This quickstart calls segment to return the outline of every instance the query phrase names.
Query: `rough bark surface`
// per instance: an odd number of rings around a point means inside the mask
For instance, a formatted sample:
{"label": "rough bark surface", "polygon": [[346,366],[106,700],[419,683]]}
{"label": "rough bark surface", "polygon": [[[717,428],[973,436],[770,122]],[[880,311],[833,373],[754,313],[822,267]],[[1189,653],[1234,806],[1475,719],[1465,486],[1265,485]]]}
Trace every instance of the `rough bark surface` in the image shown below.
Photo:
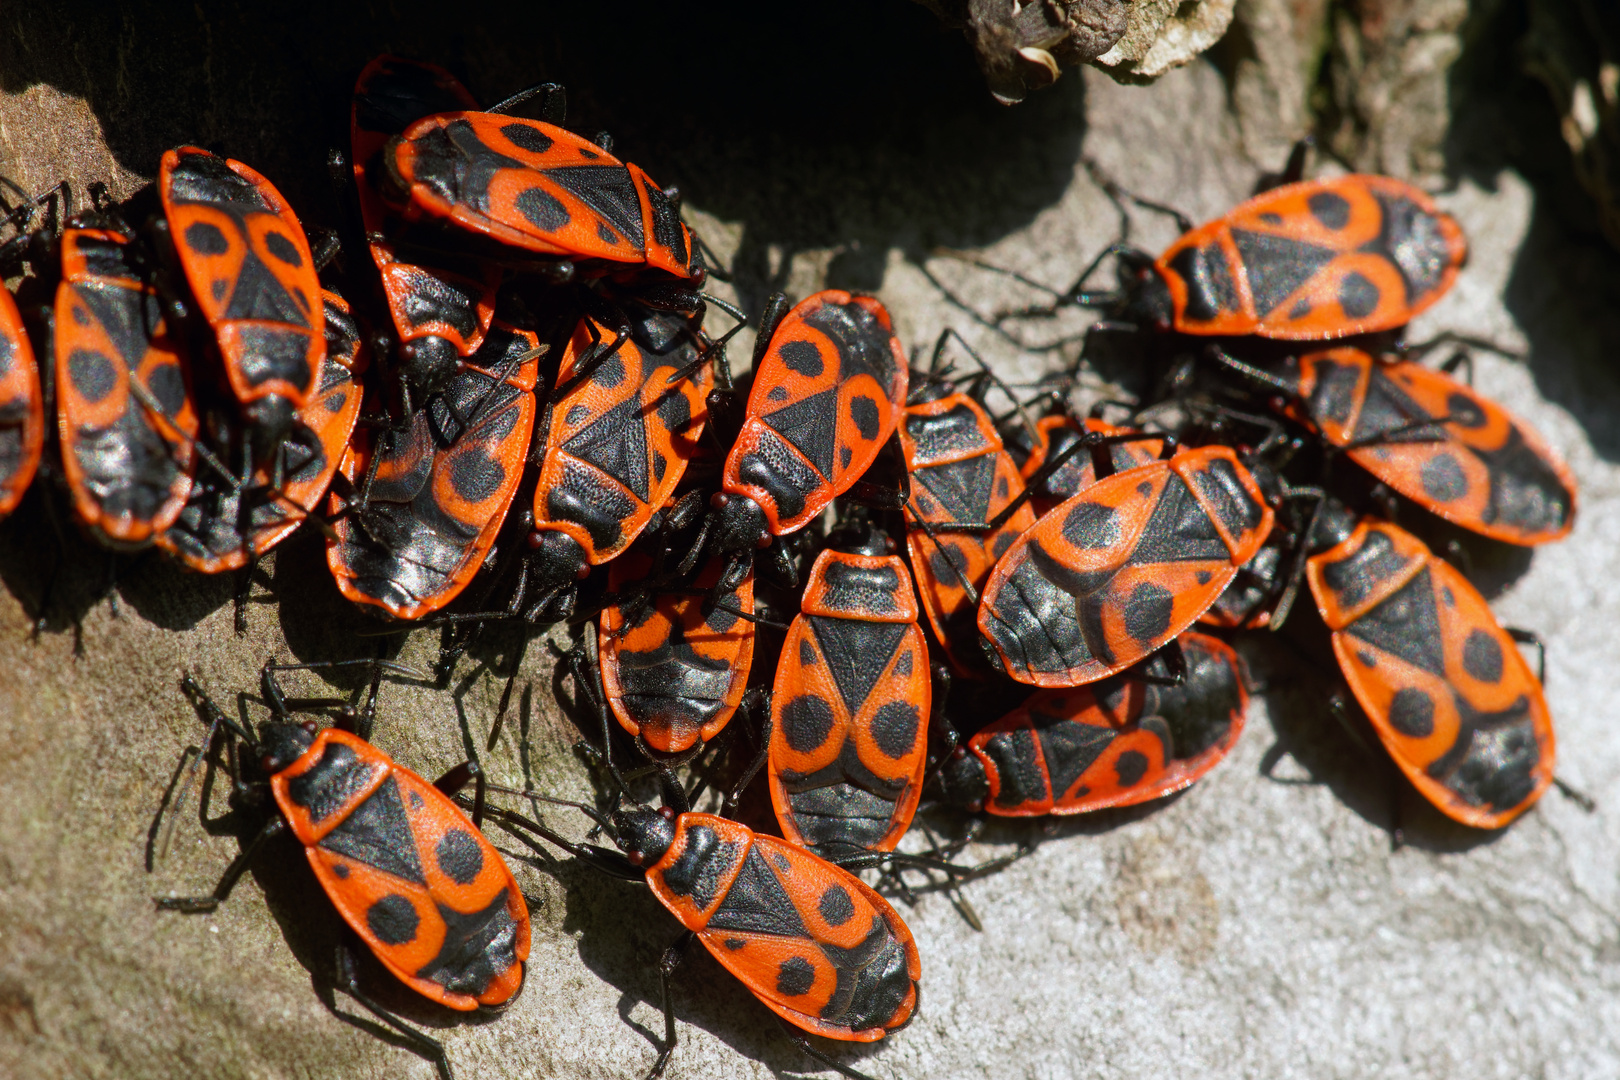
{"label": "rough bark surface", "polygon": [[[976,934],[938,893],[904,910],[924,958],[922,1011],[912,1026],[873,1048],[833,1052],[876,1077],[1587,1077],[1620,1075],[1620,674],[1614,661],[1620,612],[1620,265],[1570,174],[1551,105],[1492,72],[1517,37],[1483,27],[1454,73],[1443,168],[1457,184],[1440,198],[1468,229],[1473,255],[1455,290],[1413,333],[1460,329],[1525,351],[1524,360],[1478,357],[1475,384],[1539,427],[1581,478],[1582,513],[1568,542],[1531,553],[1470,542],[1475,571],[1504,619],[1546,638],[1562,776],[1599,800],[1593,815],[1557,793],[1500,835],[1466,831],[1400,792],[1409,845],[1390,852],[1388,767],[1365,757],[1322,708],[1334,679],[1314,645],[1301,654],[1266,636],[1241,645],[1266,689],[1231,760],[1180,798],[1040,830],[993,824],[976,855],[1040,838],[1033,855],[965,891],[986,925]],[[1118,231],[1116,212],[1081,163],[1083,154],[1136,191],[1204,219],[1240,200],[1275,157],[1248,158],[1221,69],[1197,62],[1140,89],[1088,72],[1006,111],[987,99],[967,46],[911,4],[856,1],[777,14],[757,5],[697,25],[650,6],[633,24],[595,4],[460,14],[416,4],[250,7],[8,5],[0,22],[0,170],[29,189],[106,179],[122,194],[151,175],[162,149],[184,141],[217,146],[265,171],[310,221],[332,220],[323,151],[345,139],[347,90],[362,63],[384,48],[448,63],[487,101],[546,78],[566,81],[580,129],[611,128],[624,155],[684,190],[694,223],[737,273],[731,297],[753,311],[774,287],[801,295],[823,284],[880,292],[909,347],[954,324],[1009,378],[1029,378],[1069,362],[1074,344],[1043,348],[1084,321],[1021,325],[1022,348],[969,316],[1034,300],[1011,282],[931,253],[952,246],[1061,287]],[[33,497],[0,531],[0,1077],[144,1079],[432,1077],[432,1066],[380,1033],[354,1002],[329,990],[336,921],[295,849],[270,849],[215,916],[157,914],[151,896],[207,890],[242,842],[216,783],[202,825],[194,799],[164,860],[156,813],[202,728],[175,685],[190,670],[231,709],[269,655],[312,661],[371,655],[376,641],[328,582],[315,537],[296,536],[260,572],[245,638],[231,633],[231,582],[192,577],[151,556],[114,560],[70,536],[44,634],[28,633],[58,546],[41,501]],[[506,841],[536,927],[525,992],[502,1017],[470,1020],[416,1001],[373,965],[361,974],[380,997],[445,1042],[460,1079],[635,1077],[652,1062],[661,1030],[655,962],[678,928],[643,888],[607,881],[570,861],[539,862]],[[815,1073],[759,1004],[703,954],[678,974],[676,1079]],[[376,740],[406,765],[432,777],[484,744],[510,655],[510,642],[464,660],[454,694],[388,683]],[[496,780],[569,796],[589,791],[539,642],[522,668],[520,701],[486,767]],[[1299,109],[1304,78],[1256,46],[1275,93]],[[1141,217],[1132,238],[1152,249],[1172,238],[1167,222]],[[416,633],[401,659],[429,664],[437,634]],[[311,694],[353,689],[353,679],[300,679]],[[1431,167],[1401,152],[1369,159],[1396,169]]]}

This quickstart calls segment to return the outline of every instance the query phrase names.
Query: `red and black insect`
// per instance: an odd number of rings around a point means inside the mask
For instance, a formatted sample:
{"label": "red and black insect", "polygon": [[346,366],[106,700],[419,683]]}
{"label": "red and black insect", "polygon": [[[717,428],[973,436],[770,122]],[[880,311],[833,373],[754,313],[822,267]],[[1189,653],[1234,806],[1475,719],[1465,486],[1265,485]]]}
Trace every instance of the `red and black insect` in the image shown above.
{"label": "red and black insect", "polygon": [[[1054,509],[1017,540],[998,563],[985,588],[979,612],[980,631],[994,645],[1008,676],[1040,686],[1076,686],[1119,673],[1168,643],[1209,607],[1269,535],[1275,513],[1234,451],[1224,446],[1207,446],[1109,476]],[[1105,473],[1108,458],[1093,463]]]}
{"label": "red and black insect", "polygon": [[[751,573],[733,590],[721,592],[718,585],[723,563],[712,558],[687,588],[658,591],[641,603],[612,603],[602,609],[598,641],[600,673],[607,704],[623,729],[658,754],[679,754],[719,736],[743,702],[755,645],[753,579]],[[641,551],[631,549],[608,567],[608,594],[624,597],[656,574],[656,560]]]}
{"label": "red and black insect", "polygon": [[1112,309],[1145,327],[1196,335],[1249,335],[1288,340],[1325,340],[1402,327],[1448,292],[1467,254],[1460,226],[1419,189],[1390,177],[1357,174],[1285,184],[1249,199],[1219,219],[1188,230],[1158,257],[1117,244],[1107,251],[1119,257],[1119,289],[1104,293],[1083,288],[1091,267],[1059,302]]}
{"label": "red and black insect", "polygon": [[362,333],[347,302],[332,290],[323,290],[327,345],[317,392],[298,413],[280,453],[283,474],[279,488],[273,485],[268,469],[259,467],[246,486],[205,469],[199,471],[184,510],[172,526],[158,537],[158,545],[182,560],[189,568],[204,573],[220,573],[248,566],[289,535],[316,509],[337,471],[359,418],[363,391],[357,379],[369,364]]}
{"label": "red and black insect", "polygon": [[1327,444],[1338,449],[1384,484],[1453,524],[1504,542],[1529,546],[1561,539],[1573,527],[1577,489],[1573,475],[1534,430],[1488,398],[1447,374],[1410,361],[1384,362],[1359,348],[1337,348],[1284,358],[1280,367],[1257,367],[1216,351],[1210,354],[1222,364],[1287,395],[1288,414],[1310,424]]}
{"label": "red and black insect", "polygon": [[1462,575],[1406,531],[1386,522],[1356,519],[1340,505],[1327,502],[1312,536],[1318,551],[1307,559],[1306,577],[1347,682],[1398,767],[1426,799],[1452,819],[1479,828],[1503,827],[1535,802],[1554,778],[1554,734],[1540,682],[1518,650],[1513,634],[1499,626],[1486,601]]}
{"label": "red and black insect", "polygon": [[[223,714],[188,675],[181,685],[211,726],[205,757],[219,727],[240,739],[268,783],[247,783],[235,775],[235,801],[265,808],[264,788],[273,801],[273,811],[207,896],[158,898],[159,909],[207,913],[224,901],[266,842],[288,832],[301,845],[318,882],[355,937],[400,981],[429,999],[456,1010],[500,1009],[519,993],[531,938],[525,898],[498,852],[449,797],[474,777],[483,783],[469,762],[431,784],[350,731],[292,722],[288,714],[261,725],[258,739]],[[338,984],[436,1063],[445,1080],[452,1075],[442,1044],[405,1024],[371,998],[358,984],[352,939],[339,946]],[[375,679],[366,711],[375,707]]]}
{"label": "red and black insect", "polygon": [[30,341],[24,329],[20,313],[10,291],[0,287],[0,517],[10,514],[22,499],[40,465],[44,441],[46,422],[39,367]]}
{"label": "red and black insect", "polygon": [[188,363],[181,339],[168,324],[149,264],[131,237],[118,229],[71,226],[60,239],[61,279],[56,292],[53,322],[54,380],[63,472],[76,518],[102,542],[117,549],[147,546],[174,523],[186,505],[197,455],[198,420],[192,404]]}
{"label": "red and black insect", "polygon": [[385,169],[382,158],[385,146],[414,122],[432,114],[473,110],[479,106],[469,91],[447,71],[435,65],[384,55],[370,62],[357,79],[351,106],[352,166],[362,224],[397,336],[396,356],[417,400],[436,390],[481,346],[494,312],[501,271],[491,262],[452,253],[441,237],[424,238],[431,248],[423,251],[423,237],[414,241],[407,223],[389,216],[372,179]]}
{"label": "red and black insect", "polygon": [[[909,1022],[918,1004],[920,959],[908,928],[887,901],[853,874],[796,845],[754,832],[737,822],[713,815],[643,807],[616,810],[606,816],[580,806],[603,826],[624,854],[568,841],[540,824],[494,807],[488,815],[527,841],[526,833],[536,834],[607,872],[629,880],[644,880],[655,896],[688,930],[666,953],[660,966],[664,1000],[665,1042],[648,1080],[662,1073],[677,1043],[669,979],[694,937],[780,1019],[800,1030],[840,1041],[872,1043]],[[867,1078],[789,1032],[802,1050],[848,1077]]]}
{"label": "red and black insect", "polygon": [[[709,366],[699,361],[708,341],[674,317],[639,305],[628,305],[632,332],[613,347],[606,344],[605,328],[591,318],[581,320],[568,343],[540,432],[545,441],[530,456],[539,463],[528,558],[518,603],[527,602],[526,617],[532,622],[562,619],[572,612],[576,585],[594,566],[610,561],[626,550],[667,503],[699,448],[708,413]],[[689,378],[673,379],[681,371],[690,371]]]}
{"label": "red and black insect", "polygon": [[705,265],[672,199],[636,165],[621,162],[603,147],[554,124],[493,113],[458,111],[423,117],[387,143],[382,156],[383,169],[372,179],[393,210],[406,220],[440,223],[489,242],[479,253],[552,259],[551,277],[561,279],[575,271],[634,284],[637,297],[647,303],[688,313],[702,312]]}
{"label": "red and black insect", "polygon": [[[1112,437],[1133,434],[1132,429],[1110,424],[1097,417],[1075,418],[1064,409],[1035,420],[1036,437],[1032,443],[1021,430],[1008,439],[1008,449],[1019,462],[1019,473],[1026,482],[1033,481],[1029,498],[1037,518],[1096,482],[1095,468],[1092,454],[1074,452],[1074,447],[1088,434]],[[1118,472],[1156,461],[1163,451],[1160,439],[1144,439],[1112,442],[1110,452],[1113,471]],[[1061,462],[1040,476],[1048,461]]]}
{"label": "red and black insect", "polygon": [[889,313],[875,298],[825,289],[786,311],[786,298],[773,295],[761,324],[744,419],[724,463],[721,488],[710,500],[713,508],[693,557],[706,540],[732,560],[723,581],[729,583],[745,573],[752,552],[804,527],[860,479],[895,430],[906,398],[909,375],[905,354],[894,334]]}
{"label": "red and black insect", "polygon": [[905,410],[898,432],[910,483],[910,498],[906,507],[908,548],[918,590],[935,635],[958,673],[979,677],[987,670],[976,622],[978,597],[995,563],[1036,520],[1036,512],[1026,505],[1017,508],[994,532],[941,534],[948,526],[988,523],[997,518],[1024,492],[1023,480],[985,408],[970,394],[954,390],[946,383],[932,382],[914,393]]}
{"label": "red and black insect", "polygon": [[799,614],[788,629],[774,681],[767,771],[772,802],[784,837],[835,861],[872,852],[891,852],[909,828],[921,795],[932,706],[932,675],[911,578],[888,535],[872,528],[837,536],[817,558],[806,581]]}
{"label": "red and black insect", "polygon": [[1157,654],[1139,669],[1084,687],[1039,689],[1011,712],[975,734],[946,761],[939,778],[940,795],[945,803],[1000,816],[1066,815],[1145,802],[1185,789],[1224,759],[1242,731],[1249,698],[1241,659],[1223,641],[1188,632],[1176,640],[1184,658],[1181,681],[1174,681],[1170,666]]}
{"label": "red and black insect", "polygon": [[326,347],[320,287],[309,245],[297,217],[273,185],[249,166],[191,146],[167,151],[161,161],[157,188],[163,207],[163,223],[190,288],[191,303],[211,327],[223,362],[228,390],[239,404],[254,463],[268,464],[292,429],[297,413],[317,390]]}
{"label": "red and black insect", "polygon": [[327,561],[341,592],[352,601],[402,620],[413,620],[440,609],[458,595],[484,565],[522,477],[537,412],[536,392],[542,350],[535,334],[496,321],[477,355],[399,431],[358,429],[341,467],[345,480],[332,495],[329,512],[336,535],[327,542]]}

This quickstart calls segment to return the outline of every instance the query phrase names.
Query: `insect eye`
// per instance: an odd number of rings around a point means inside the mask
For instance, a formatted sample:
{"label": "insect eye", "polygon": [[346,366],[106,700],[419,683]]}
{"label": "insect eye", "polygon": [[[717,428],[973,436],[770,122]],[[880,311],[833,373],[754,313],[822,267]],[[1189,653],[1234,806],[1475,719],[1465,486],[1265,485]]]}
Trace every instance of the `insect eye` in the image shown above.
{"label": "insect eye", "polygon": [[711,497],[709,501],[712,508],[718,510],[722,509],[730,502],[730,498],[728,494],[724,492],[716,492]]}
{"label": "insect eye", "polygon": [[677,816],[671,807],[665,806],[660,808],[659,813],[666,821],[672,821]]}
{"label": "insect eye", "polygon": [[316,734],[318,727],[317,723],[312,720],[306,720],[299,725],[304,731],[312,736]]}
{"label": "insect eye", "polygon": [[626,857],[627,861],[633,866],[639,867],[643,865],[644,858],[641,852],[629,852]]}

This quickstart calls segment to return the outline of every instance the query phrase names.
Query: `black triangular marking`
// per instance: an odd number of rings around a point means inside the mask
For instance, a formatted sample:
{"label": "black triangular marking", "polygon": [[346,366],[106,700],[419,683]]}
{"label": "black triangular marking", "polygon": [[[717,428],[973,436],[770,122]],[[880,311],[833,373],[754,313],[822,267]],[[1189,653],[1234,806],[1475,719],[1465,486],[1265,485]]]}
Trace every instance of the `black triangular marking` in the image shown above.
{"label": "black triangular marking", "polygon": [[307,328],[310,321],[284,286],[250,249],[244,257],[229,303],[221,317],[225,319],[247,319],[271,321]]}
{"label": "black triangular marking", "polygon": [[1437,439],[1450,440],[1450,434],[1440,425],[1405,428],[1411,423],[1432,418],[1433,414],[1408,395],[1402,387],[1375,366],[1371,372],[1361,409],[1351,436],[1354,441],[1370,439],[1395,431],[1401,431],[1391,442],[1431,442]]}
{"label": "black triangular marking", "polygon": [[859,711],[898,648],[906,629],[906,623],[877,623],[848,619],[811,616],[809,620],[815,637],[851,717]]}
{"label": "black triangular marking", "polygon": [[1247,275],[1257,314],[1263,317],[1277,308],[1291,295],[1338,254],[1333,248],[1324,247],[1273,234],[1252,232],[1234,228],[1231,233]]}
{"label": "black triangular marking", "polygon": [[717,909],[705,926],[706,930],[734,930],[763,933],[793,938],[806,938],[807,932],[797,911],[782,884],[756,845],[750,849],[738,873]]}
{"label": "black triangular marking", "polygon": [[826,334],[834,343],[840,358],[839,385],[862,374],[870,374],[886,392],[894,383],[896,364],[890,344],[891,336],[867,309],[855,303],[841,305],[829,302],[823,304],[805,317],[805,323]]}
{"label": "black triangular marking", "polygon": [[508,890],[504,887],[483,910],[464,914],[437,902],[438,911],[445,924],[445,937],[435,958],[417,972],[418,977],[437,984],[452,992],[479,996],[497,976],[516,964],[515,948],[518,928],[508,909]]}
{"label": "black triangular marking", "polygon": [[762,417],[763,421],[806,456],[823,478],[832,476],[837,429],[837,387],[810,396]]}
{"label": "black triangular marking", "polygon": [[1230,560],[1230,552],[1211,518],[1179,475],[1171,474],[1148,522],[1141,534],[1130,560],[1133,564],[1144,565],[1183,561]]}
{"label": "black triangular marking", "polygon": [[90,310],[118,351],[125,363],[132,371],[138,368],[149,346],[153,328],[162,320],[156,299],[138,290],[118,286],[90,283],[77,283],[72,288]]}
{"label": "black triangular marking", "polygon": [[952,462],[923,468],[913,473],[913,480],[925,487],[947,511],[954,522],[982,523],[986,521],[993,489],[996,455],[986,454]]}
{"label": "black triangular marking", "polygon": [[547,177],[578,198],[599,214],[635,247],[640,249],[645,247],[641,206],[628,171],[623,165],[600,166],[563,166],[543,170]]}
{"label": "black triangular marking", "polygon": [[414,834],[404,808],[396,779],[390,776],[320,841],[318,846],[349,857],[405,880],[425,885]]}
{"label": "black triangular marking", "polygon": [[1087,770],[1117,737],[1115,729],[1087,724],[1065,718],[1035,714],[1036,733],[1039,739],[1051,786],[1052,798],[1059,799],[1066,793],[1078,777]]}
{"label": "black triangular marking", "polygon": [[1445,677],[1443,642],[1430,571],[1425,567],[1405,585],[1347,627],[1350,634],[1439,677]]}
{"label": "black triangular marking", "polygon": [[644,503],[649,499],[647,436],[638,398],[632,397],[604,414],[596,421],[565,442],[562,447],[571,454],[594,465],[622,484]]}

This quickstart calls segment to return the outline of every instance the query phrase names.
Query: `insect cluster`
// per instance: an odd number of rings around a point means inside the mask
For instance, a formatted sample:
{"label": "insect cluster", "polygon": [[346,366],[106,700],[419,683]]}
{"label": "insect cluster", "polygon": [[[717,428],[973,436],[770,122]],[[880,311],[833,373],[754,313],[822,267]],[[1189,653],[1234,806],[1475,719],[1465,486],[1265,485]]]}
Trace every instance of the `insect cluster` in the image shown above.
{"label": "insect cluster", "polygon": [[[429,784],[369,743],[386,659],[372,660],[370,693],[323,730],[265,669],[270,719],[256,732],[223,714],[189,678],[185,690],[229,750],[235,798],[266,821],[208,897],[160,899],[163,909],[212,910],[268,838],[290,831],[349,930],[337,981],[450,1075],[444,1048],[373,1000],[354,972],[360,943],[410,988],[454,1010],[501,1008],[520,991],[530,935],[525,899],[482,825],[647,885],[686,931],[662,962],[666,1031],[655,1077],[676,1045],[669,977],[694,938],[781,1019],[804,1050],[846,1075],[861,1076],[802,1036],[869,1043],[904,1025],[919,1006],[920,954],[897,910],[857,873],[870,868],[906,897],[905,872],[942,875],[952,888],[1001,864],[960,864],[962,841],[898,850],[923,801],[1006,818],[1066,815],[1150,801],[1188,787],[1222,760],[1241,733],[1250,685],[1229,636],[1286,625],[1299,588],[1314,599],[1348,687],[1393,763],[1439,811],[1472,827],[1499,828],[1530,807],[1553,780],[1553,730],[1538,676],[1467,577],[1422,541],[1426,514],[1507,544],[1538,545],[1568,533],[1576,506],[1573,478],[1530,428],[1453,376],[1466,354],[1436,371],[1401,344],[1401,328],[1448,291],[1465,258],[1461,230],[1418,189],[1375,175],[1284,181],[1154,255],[1116,244],[1055,302],[1106,310],[1090,336],[1123,342],[1146,377],[1139,397],[1077,412],[1075,374],[1021,396],[982,365],[956,370],[943,336],[928,366],[913,365],[877,299],[829,289],[795,304],[773,296],[760,317],[746,398],[704,321],[711,306],[744,317],[702,291],[713,260],[681,219],[677,195],[563,125],[562,89],[547,85],[486,110],[439,67],[383,56],[359,75],[349,151],[330,161],[351,213],[331,231],[304,227],[269,181],[242,163],[190,146],[167,152],[152,190],[70,216],[65,188],[17,206],[0,259],[24,284],[0,297],[0,512],[9,512],[43,468],[85,532],[116,551],[156,545],[201,573],[243,572],[301,524],[320,529],[339,591],[392,625],[442,629],[441,681],[481,633],[570,625],[576,646],[563,656],[604,796],[580,810],[614,846],[569,839],[515,804],[558,800],[494,787],[471,761]],[[1105,258],[1119,268],[1114,288],[1085,286]],[[653,783],[662,805],[634,802]]]}

